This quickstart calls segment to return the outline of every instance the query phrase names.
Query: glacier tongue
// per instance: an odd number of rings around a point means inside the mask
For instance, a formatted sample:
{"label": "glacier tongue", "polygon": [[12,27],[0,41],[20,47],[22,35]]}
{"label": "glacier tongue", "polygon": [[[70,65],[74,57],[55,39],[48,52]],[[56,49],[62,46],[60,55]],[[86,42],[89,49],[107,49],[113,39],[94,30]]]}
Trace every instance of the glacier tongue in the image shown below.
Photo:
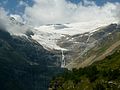
{"label": "glacier tongue", "polygon": [[[68,49],[62,48],[61,47],[57,45],[57,41],[62,37],[64,37],[64,35],[58,33],[54,33],[53,31],[53,33],[49,32],[45,32],[40,30],[41,29],[36,29],[34,32],[34,36],[33,34],[32,38],[42,45],[45,49],[50,50],[61,50],[65,51]],[[43,30],[45,30],[44,28]]]}

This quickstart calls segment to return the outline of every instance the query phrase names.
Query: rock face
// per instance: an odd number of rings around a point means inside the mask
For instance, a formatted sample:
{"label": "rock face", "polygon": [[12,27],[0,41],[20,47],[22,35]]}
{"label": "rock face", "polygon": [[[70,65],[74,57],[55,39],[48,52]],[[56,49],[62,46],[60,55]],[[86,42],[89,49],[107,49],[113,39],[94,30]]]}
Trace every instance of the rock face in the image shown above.
{"label": "rock face", "polygon": [[111,25],[104,27],[98,28],[98,30],[92,32],[88,32],[81,34],[71,36],[63,37],[60,41],[59,39],[58,45],[60,45],[60,47],[65,48],[70,51],[68,51],[64,52],[66,65],[65,67],[69,69],[74,68],[84,67],[89,65],[96,61],[100,60],[114,51],[115,48],[120,45],[119,41],[120,39],[120,29],[119,25],[115,24],[111,24]]}
{"label": "rock face", "polygon": [[[61,68],[66,68],[70,69],[75,68],[84,67],[89,65],[96,61],[98,61],[102,59],[106,56],[112,53],[120,44],[120,25],[114,24],[108,25],[110,26],[101,27],[91,31],[90,31],[88,26],[87,29],[90,32],[86,32],[79,34],[71,35],[67,34],[68,31],[64,35],[62,30],[67,29],[65,30],[73,30],[76,26],[73,27],[68,24],[64,25],[59,24],[50,26],[43,26],[39,28],[32,30],[30,29],[34,29],[28,27],[23,24],[18,23],[12,19],[12,25],[11,22],[9,26],[16,24],[14,25],[20,28],[18,29],[25,29],[24,34],[18,34],[20,35],[12,34],[12,35],[4,30],[4,28],[0,29],[0,83],[1,85],[0,90],[47,90],[49,83],[50,79],[57,74],[62,72],[65,70]],[[15,28],[11,28],[11,30],[13,29],[17,29]],[[54,32],[54,29],[58,31]],[[77,29],[79,31],[80,31],[78,27]],[[48,30],[48,31],[43,30],[45,29]],[[49,28],[51,30],[49,33]]]}
{"label": "rock face", "polygon": [[[96,25],[94,29],[90,27],[92,25],[83,25],[83,26],[78,23],[74,24],[68,24],[46,25],[35,28],[35,30],[33,30],[33,35],[30,36],[40,44],[47,50],[51,52],[55,52],[58,51],[57,53],[58,55],[58,52],[61,53],[61,67],[64,67],[69,69],[83,67],[91,64],[95,61],[99,60],[103,57],[109,54],[116,48],[118,44],[117,45],[115,44],[119,42],[119,33],[120,29],[119,28],[120,26],[116,24],[111,24],[106,26],[98,27]],[[105,53],[106,51],[107,50],[110,52]],[[112,47],[112,50],[109,50],[109,48],[111,49]],[[89,26],[91,30],[89,30]],[[75,32],[74,33],[74,34],[71,33]],[[79,27],[81,26],[81,28]],[[98,57],[99,55],[99,59]],[[83,31],[84,30],[86,31]],[[81,31],[83,32],[80,32]]]}
{"label": "rock face", "polygon": [[0,90],[47,90],[50,79],[55,75],[63,71],[64,70],[60,69],[60,62],[59,60],[60,56],[56,54],[55,56],[54,52],[50,52],[46,50],[38,43],[34,40],[29,37],[21,36],[12,36],[7,32],[3,30],[0,30],[0,86],[1,84]]}

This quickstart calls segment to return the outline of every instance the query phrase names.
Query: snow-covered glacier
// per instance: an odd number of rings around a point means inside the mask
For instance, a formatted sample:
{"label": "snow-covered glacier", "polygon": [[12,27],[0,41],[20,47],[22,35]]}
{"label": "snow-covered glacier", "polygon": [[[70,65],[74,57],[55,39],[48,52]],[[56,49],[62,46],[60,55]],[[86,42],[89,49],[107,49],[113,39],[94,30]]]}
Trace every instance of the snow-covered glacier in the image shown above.
{"label": "snow-covered glacier", "polygon": [[33,33],[35,34],[31,36],[33,37],[32,38],[42,45],[45,49],[50,50],[66,50],[64,51],[69,50],[65,48],[61,48],[58,44],[57,42],[63,37],[72,36],[72,35],[81,34],[86,32],[90,32],[91,33],[99,29],[100,28],[108,25],[112,23],[110,22],[101,22],[95,21],[97,22],[93,21],[95,22],[91,21],[87,21],[89,22],[79,22],[75,23],[59,24],[43,25],[38,27],[34,27]]}

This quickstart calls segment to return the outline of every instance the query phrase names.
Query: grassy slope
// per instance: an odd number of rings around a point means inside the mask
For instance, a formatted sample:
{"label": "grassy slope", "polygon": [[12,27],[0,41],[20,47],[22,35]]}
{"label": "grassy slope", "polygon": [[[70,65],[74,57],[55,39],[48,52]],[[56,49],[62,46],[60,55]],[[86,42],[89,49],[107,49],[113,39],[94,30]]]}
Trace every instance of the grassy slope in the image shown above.
{"label": "grassy slope", "polygon": [[120,47],[118,47],[116,51],[116,52],[111,55],[107,56],[106,58],[101,61],[95,63],[90,66],[83,68],[78,69],[74,69],[71,71],[67,71],[63,74],[59,76],[51,81],[50,87],[55,88],[56,86],[57,90],[120,90],[120,51]]}

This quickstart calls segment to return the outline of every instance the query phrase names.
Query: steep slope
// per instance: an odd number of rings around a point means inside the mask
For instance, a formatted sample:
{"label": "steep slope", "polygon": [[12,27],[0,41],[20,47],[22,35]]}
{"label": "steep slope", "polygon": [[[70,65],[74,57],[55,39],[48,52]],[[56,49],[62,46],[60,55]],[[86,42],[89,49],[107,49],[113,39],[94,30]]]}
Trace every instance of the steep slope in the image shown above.
{"label": "steep slope", "polygon": [[[9,29],[7,28],[10,33],[3,31],[3,27],[1,31],[0,29],[1,50],[0,58],[1,62],[5,61],[5,65],[1,65],[1,76],[5,76],[4,78],[10,75],[13,79],[8,78],[12,83],[13,87],[16,88],[25,88],[25,90],[47,90],[49,81],[50,81],[51,77],[63,71],[64,70],[60,68],[66,68],[70,69],[75,68],[85,67],[97,61],[101,60],[107,56],[113,53],[120,44],[120,25],[114,24],[109,25],[105,23],[103,24],[100,23],[95,25],[95,23],[90,23],[90,24],[85,22],[81,23],[68,24],[64,24],[46,25],[34,28],[23,24],[18,22],[13,18],[10,18],[9,22],[8,22],[6,27],[14,26]],[[9,81],[7,81],[3,83],[3,87],[4,86],[1,90],[9,89],[10,88],[5,88],[9,82]],[[15,87],[13,83],[17,83],[15,80],[18,80],[19,83]],[[10,63],[10,67],[6,67],[6,69],[2,66],[6,66]],[[11,71],[7,73],[8,72],[2,73],[6,70]],[[14,67],[17,63],[18,67],[16,66]],[[17,28],[18,30],[20,32],[17,32]],[[16,30],[16,32],[12,31]],[[104,26],[107,25],[109,26]],[[1,83],[3,82],[2,80]]]}
{"label": "steep slope", "polygon": [[64,70],[60,69],[60,64],[59,60],[60,56],[58,54],[58,56],[51,52],[47,51],[38,43],[34,40],[27,36],[12,36],[7,32],[3,30],[0,30],[0,86],[1,84],[0,90],[47,90],[49,81],[55,75],[63,71]]}
{"label": "steep slope", "polygon": [[[76,68],[83,67],[89,65],[95,61],[97,61],[109,54],[119,45],[119,31],[120,25],[114,24],[109,25],[109,21],[108,23],[95,22],[89,21],[91,22],[82,22],[63,24],[57,24],[45,25],[38,27],[32,27],[25,24],[23,24],[17,21],[13,18],[10,18],[9,22],[7,25],[6,23],[7,27],[13,25],[13,26],[14,27],[10,28],[10,32],[12,35],[16,35],[20,37],[18,38],[22,40],[22,38],[23,36],[27,38],[29,38],[25,35],[28,35],[30,40],[35,40],[38,44],[42,45],[44,49],[51,53],[51,52],[58,56],[59,57],[59,62],[61,63],[61,67],[64,67],[70,69],[76,67]],[[18,29],[19,32],[11,32],[11,29]],[[29,53],[28,57],[30,57],[31,54]],[[22,30],[19,31],[19,28],[20,29]],[[20,32],[21,31],[23,32]],[[27,42],[27,39],[26,40]],[[14,44],[13,45],[14,47]]]}
{"label": "steep slope", "polygon": [[110,24],[110,25],[98,23],[96,24],[91,22],[91,25],[87,23],[83,22],[83,23],[62,24],[49,25],[45,25],[38,27],[35,28],[35,30],[33,30],[34,35],[31,35],[32,39],[36,40],[39,43],[43,46],[46,50],[54,52],[59,51],[57,52],[62,53],[61,63],[62,65],[60,66],[70,69],[75,68],[84,67],[91,64],[95,61],[97,61],[103,58],[107,55],[111,53],[119,44],[120,35],[119,34],[120,30],[120,26],[116,24]]}
{"label": "steep slope", "polygon": [[113,54],[106,57],[101,61],[95,63],[87,67],[78,69],[72,69],[72,71],[67,71],[65,72],[61,75],[60,75],[51,81],[50,88],[50,90],[55,90],[53,89],[58,90],[119,90],[120,88],[120,45],[119,45]]}
{"label": "steep slope", "polygon": [[[0,89],[3,90],[11,90],[9,89],[16,90],[21,90],[21,89],[25,90],[29,88],[25,87],[23,83],[21,82],[27,82],[25,83],[29,85],[31,84],[27,81],[25,81],[25,78],[28,79],[25,77],[23,77],[21,76],[25,74],[29,71],[27,71],[29,67],[29,64],[27,63],[25,58],[24,58],[20,55],[8,44],[6,40],[10,40],[12,37],[8,34],[10,33],[4,32],[0,30],[0,85],[1,85]],[[21,81],[22,80],[24,81]]]}
{"label": "steep slope", "polygon": [[119,46],[120,42],[119,44],[120,36],[120,29],[119,25],[115,24],[111,24],[111,25],[104,27],[99,28],[95,31],[88,32],[81,34],[76,35],[67,37],[65,37],[61,40],[58,42],[61,47],[64,48],[68,49],[70,51],[64,51],[65,58],[66,64],[66,66],[65,67],[70,69],[72,68],[76,68],[83,67],[87,66],[91,64],[95,61],[97,61],[104,58],[106,56],[112,53],[117,46]]}
{"label": "steep slope", "polygon": [[[62,36],[64,38],[65,36],[65,38],[69,36],[72,36],[78,34],[82,34],[88,32],[90,33],[91,32],[98,30],[97,28],[109,25],[111,23],[106,23],[96,22],[98,21],[94,22],[90,21],[88,22],[81,22],[73,23],[61,24],[57,24],[43,25],[38,27],[34,27],[35,30],[33,30],[34,34],[33,36],[32,34],[32,38],[39,42],[45,49],[52,50],[62,50],[66,51],[66,47],[65,48],[61,48],[59,44],[57,44],[58,40],[61,40]],[[69,50],[69,49],[67,50],[68,52]]]}

